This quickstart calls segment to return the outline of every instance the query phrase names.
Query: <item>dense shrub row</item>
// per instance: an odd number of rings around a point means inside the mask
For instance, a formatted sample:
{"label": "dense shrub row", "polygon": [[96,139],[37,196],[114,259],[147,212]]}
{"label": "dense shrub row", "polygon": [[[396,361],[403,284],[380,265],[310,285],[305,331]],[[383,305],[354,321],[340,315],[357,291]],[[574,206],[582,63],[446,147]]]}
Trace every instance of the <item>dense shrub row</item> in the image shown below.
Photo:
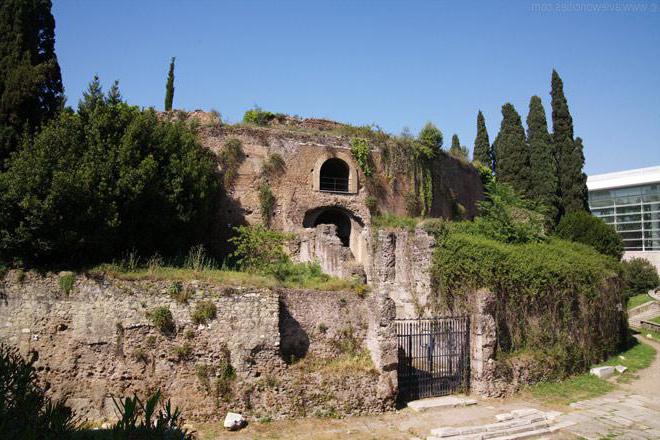
{"label": "dense shrub row", "polygon": [[626,320],[624,302],[616,261],[598,253],[586,246],[555,239],[540,243],[510,244],[497,241],[481,235],[462,232],[457,228],[448,227],[441,237],[434,257],[433,274],[438,309],[465,310],[469,308],[470,294],[479,288],[488,288],[495,296],[494,314],[497,326],[499,357],[511,359],[519,354],[538,356],[537,368],[552,360],[554,367],[552,373],[560,377],[582,370],[613,352],[626,340]]}
{"label": "dense shrub row", "polygon": [[[432,230],[438,240],[432,266],[434,308],[439,312],[469,312],[474,305],[474,292],[484,287],[494,294],[493,313],[497,325],[498,357],[502,366],[510,367],[525,358],[530,378],[537,380],[564,376],[584,369],[618,349],[628,338],[620,264],[616,258],[600,253],[590,246],[547,236],[544,232],[543,217],[531,209],[504,185],[489,183],[487,201],[481,204],[480,215],[474,222],[434,223]],[[501,368],[502,375],[512,368]]]}

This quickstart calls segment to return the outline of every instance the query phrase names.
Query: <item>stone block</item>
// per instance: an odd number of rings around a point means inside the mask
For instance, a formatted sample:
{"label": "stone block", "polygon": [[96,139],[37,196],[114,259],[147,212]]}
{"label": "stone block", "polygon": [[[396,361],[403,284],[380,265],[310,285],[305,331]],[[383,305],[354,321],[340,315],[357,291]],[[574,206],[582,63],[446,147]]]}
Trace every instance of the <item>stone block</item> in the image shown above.
{"label": "stone block", "polygon": [[597,367],[591,368],[590,373],[591,374],[603,379],[606,379],[610,377],[614,374],[615,368],[611,366],[604,366],[602,367]]}

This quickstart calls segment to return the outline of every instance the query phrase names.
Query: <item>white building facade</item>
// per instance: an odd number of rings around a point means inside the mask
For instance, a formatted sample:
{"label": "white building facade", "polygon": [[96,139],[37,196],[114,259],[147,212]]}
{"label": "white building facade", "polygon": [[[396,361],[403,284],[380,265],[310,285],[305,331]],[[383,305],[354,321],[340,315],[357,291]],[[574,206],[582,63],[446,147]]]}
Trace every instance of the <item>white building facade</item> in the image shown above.
{"label": "white building facade", "polygon": [[660,166],[589,176],[587,180],[587,185],[589,192],[589,203],[592,213],[614,227],[623,240],[625,250],[624,259],[639,257],[644,258],[652,262],[660,272]]}

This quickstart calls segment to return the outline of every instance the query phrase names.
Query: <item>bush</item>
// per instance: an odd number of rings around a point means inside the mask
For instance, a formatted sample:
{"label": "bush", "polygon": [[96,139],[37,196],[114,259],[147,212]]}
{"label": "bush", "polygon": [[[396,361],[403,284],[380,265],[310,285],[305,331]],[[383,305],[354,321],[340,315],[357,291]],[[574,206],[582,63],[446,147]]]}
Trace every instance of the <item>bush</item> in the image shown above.
{"label": "bush", "polygon": [[194,440],[195,436],[183,428],[184,422],[179,409],[171,406],[169,399],[163,405],[160,390],[153,394],[143,403],[136,395],[119,400],[113,399],[120,418],[112,428],[113,438],[120,439],[163,439]]}
{"label": "bush", "polygon": [[154,326],[160,330],[163,333],[167,335],[174,334],[176,330],[175,322],[174,321],[173,316],[169,308],[165,306],[161,306],[153,309],[147,313],[147,318],[150,319]]}
{"label": "bush", "polygon": [[486,199],[478,203],[479,215],[473,222],[461,222],[462,228],[498,241],[509,243],[522,243],[543,241],[546,237],[543,224],[544,220],[543,214],[536,212],[533,204],[522,198],[508,185],[492,181],[485,186]]}
{"label": "bush", "polygon": [[561,219],[555,230],[555,234],[559,237],[568,240],[585,244],[593,247],[599,252],[603,254],[608,255],[620,260],[623,254],[623,242],[612,226],[608,225],[598,218],[584,211],[565,214]]}
{"label": "bush", "polygon": [[84,98],[77,113],[64,111],[25,144],[7,163],[6,172],[0,174],[0,260],[30,264],[51,263],[90,263],[117,258],[132,248],[139,255],[152,255],[157,252],[172,255],[207,237],[207,230],[216,211],[215,204],[218,183],[215,160],[211,152],[201,147],[194,132],[183,123],[174,123],[159,119],[154,110],[144,110],[97,96]]}
{"label": "bush", "polygon": [[284,246],[285,241],[291,238],[290,234],[269,230],[260,224],[254,226],[241,226],[233,228],[236,234],[229,240],[236,248],[232,255],[237,261],[238,266],[243,270],[256,272],[273,273],[278,267],[289,262],[289,258],[285,251]]}
{"label": "bush", "polygon": [[259,106],[252,109],[247,111],[246,111],[243,117],[243,122],[253,124],[260,126],[265,126],[269,124],[276,116],[274,113],[267,111],[262,110]]}
{"label": "bush", "polygon": [[58,282],[61,292],[65,295],[69,295],[73,288],[75,281],[75,274],[68,272],[63,274],[59,276]]}
{"label": "bush", "polygon": [[215,319],[217,312],[217,307],[212,301],[208,300],[204,300],[197,303],[194,310],[191,315],[192,323],[199,324],[206,324],[209,320]]}
{"label": "bush", "polygon": [[0,343],[0,431],[2,438],[11,439],[39,439],[50,440],[69,439],[78,426],[73,416],[71,409],[65,406],[63,401],[52,401],[45,396],[45,391],[39,387],[36,372],[32,360],[25,360],[16,349]]}
{"label": "bush", "polygon": [[622,261],[623,276],[626,296],[630,297],[639,294],[646,293],[650,290],[657,288],[660,284],[660,278],[654,265],[647,260],[642,258],[633,258],[626,261]]}

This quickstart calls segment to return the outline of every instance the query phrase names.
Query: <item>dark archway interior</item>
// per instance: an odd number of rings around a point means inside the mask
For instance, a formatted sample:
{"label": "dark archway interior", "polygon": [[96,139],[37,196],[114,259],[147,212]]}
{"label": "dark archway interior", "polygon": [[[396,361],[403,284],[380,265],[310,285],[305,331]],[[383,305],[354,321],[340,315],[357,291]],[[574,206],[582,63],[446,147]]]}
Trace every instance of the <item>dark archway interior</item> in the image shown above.
{"label": "dark archway interior", "polygon": [[320,224],[332,224],[336,225],[336,231],[337,235],[341,241],[343,246],[348,247],[350,242],[351,222],[348,216],[340,210],[334,209],[328,209],[321,212],[316,218],[313,223],[314,227]]}
{"label": "dark archway interior", "polygon": [[320,170],[320,191],[348,192],[349,170],[349,166],[342,159],[332,158],[324,162]]}

